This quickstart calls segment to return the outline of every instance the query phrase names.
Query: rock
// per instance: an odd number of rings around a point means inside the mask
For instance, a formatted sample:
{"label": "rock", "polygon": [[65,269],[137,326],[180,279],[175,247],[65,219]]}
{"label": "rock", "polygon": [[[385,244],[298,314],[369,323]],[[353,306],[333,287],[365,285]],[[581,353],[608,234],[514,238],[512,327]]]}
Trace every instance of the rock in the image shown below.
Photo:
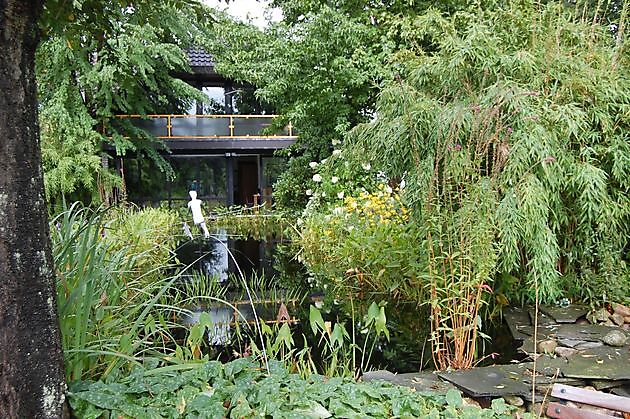
{"label": "rock", "polygon": [[584,342],[575,346],[575,349],[583,350],[586,349],[591,349],[598,348],[604,346],[604,343],[600,342]]}
{"label": "rock", "polygon": [[615,312],[615,313],[612,314],[611,317],[612,322],[619,326],[623,325],[625,322],[625,317],[620,314]]}
{"label": "rock", "polygon": [[556,340],[550,339],[546,340],[544,340],[538,343],[537,347],[539,352],[542,353],[549,354],[553,354],[557,346],[557,344]]}
{"label": "rock", "polygon": [[567,358],[573,356],[577,351],[576,349],[564,347],[563,346],[559,346],[554,349],[555,354],[561,357]]}
{"label": "rock", "polygon": [[609,319],[603,323],[601,323],[602,325],[610,327],[614,327],[617,325],[610,319]]}
{"label": "rock", "polygon": [[475,400],[471,398],[464,397],[463,399],[462,397],[462,405],[465,407],[473,407],[481,409],[481,405]]}
{"label": "rock", "polygon": [[630,316],[624,316],[624,322],[626,323],[630,323]]}
{"label": "rock", "polygon": [[606,335],[601,339],[604,343],[610,346],[616,347],[620,347],[625,345],[628,339],[626,335],[623,331],[619,330],[613,330]]}
{"label": "rock", "polygon": [[506,395],[508,396],[504,396],[504,400],[505,400],[507,404],[518,407],[520,407],[524,405],[524,400],[520,397],[512,395]]}
{"label": "rock", "polygon": [[576,324],[582,325],[586,324],[590,324],[590,322],[585,318],[581,318],[576,321]]}
{"label": "rock", "polygon": [[558,341],[560,345],[565,347],[572,348],[573,348],[581,344],[582,344],[587,342],[582,340],[571,339],[559,338]]}
{"label": "rock", "polygon": [[613,304],[613,312],[621,315],[625,317],[630,317],[630,308],[624,305],[620,304]]}
{"label": "rock", "polygon": [[621,326],[622,330],[626,331],[626,332],[630,331],[630,323],[625,323],[625,324]]}
{"label": "rock", "polygon": [[610,315],[610,313],[604,308],[602,308],[597,310],[593,311],[587,315],[587,319],[593,324],[601,322],[605,322],[609,319]]}

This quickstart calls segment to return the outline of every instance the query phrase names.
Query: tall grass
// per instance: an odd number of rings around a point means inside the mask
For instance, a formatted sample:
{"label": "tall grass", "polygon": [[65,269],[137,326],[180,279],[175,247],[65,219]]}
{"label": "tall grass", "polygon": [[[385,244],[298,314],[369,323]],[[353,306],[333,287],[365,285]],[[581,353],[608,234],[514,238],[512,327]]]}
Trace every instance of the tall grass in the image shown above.
{"label": "tall grass", "polygon": [[[107,219],[110,215],[121,216],[104,210],[91,210],[76,203],[51,221],[54,260],[58,276],[57,292],[60,322],[66,363],[66,376],[68,380],[107,378],[149,359],[162,360],[177,347],[169,331],[173,325],[173,314],[179,309],[174,305],[157,304],[160,299],[177,279],[177,275],[160,279],[153,273],[157,270],[163,270],[164,266],[143,269],[140,274],[136,268],[146,249],[135,249],[107,239],[104,233]],[[145,280],[152,275],[153,281]]]}

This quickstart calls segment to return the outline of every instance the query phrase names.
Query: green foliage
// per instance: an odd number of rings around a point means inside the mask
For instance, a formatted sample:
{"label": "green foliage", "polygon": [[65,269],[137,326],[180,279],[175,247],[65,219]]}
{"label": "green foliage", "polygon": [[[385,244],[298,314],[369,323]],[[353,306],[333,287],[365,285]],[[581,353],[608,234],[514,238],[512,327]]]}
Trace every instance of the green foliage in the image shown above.
{"label": "green foliage", "polygon": [[157,269],[167,266],[173,258],[173,250],[176,244],[179,225],[176,212],[161,208],[148,208],[140,209],[132,207],[113,207],[108,214],[109,220],[105,223],[103,232],[106,240],[110,242],[111,251],[124,248],[130,254],[137,255],[133,268],[137,276],[149,280],[165,273]]}
{"label": "green foliage", "polygon": [[253,207],[236,207],[226,208],[218,207],[213,210],[213,225],[217,228],[222,228],[234,235],[242,237],[247,237],[257,240],[266,240],[270,238],[281,240],[287,235],[287,231],[291,226],[287,213],[270,208],[264,205]]}
{"label": "green foliage", "polygon": [[328,213],[314,212],[303,219],[298,238],[302,251],[299,256],[310,270],[315,273],[318,284],[335,298],[348,302],[348,295],[364,301],[386,298],[396,300],[419,302],[426,296],[423,286],[426,269],[426,252],[422,245],[426,240],[423,231],[407,223],[406,208],[400,203],[398,193],[384,187],[373,194],[362,192],[355,196],[349,196],[340,201],[337,206]]}
{"label": "green foliage", "polygon": [[421,418],[425,417],[446,418],[453,417],[510,418],[513,408],[495,400],[491,409],[480,409],[462,406],[460,392],[450,391],[447,395],[415,392],[410,389],[381,382],[357,383],[348,379],[335,378],[330,379],[316,374],[305,380],[296,374],[291,374],[278,362],[271,362],[272,373],[266,376],[258,364],[248,357],[224,365],[216,361],[181,364],[152,370],[151,364],[137,368],[128,376],[111,383],[82,381],[70,384],[69,399],[77,417],[96,418],[106,414],[110,417],[203,418],[225,417],[230,418],[269,416],[278,417],[310,417],[317,418],[340,417],[372,417],[376,418],[397,417]]}
{"label": "green foliage", "polygon": [[[492,249],[487,242],[488,267],[478,271],[517,279],[508,294],[516,299],[532,299],[536,287],[543,301],[553,301],[561,296],[603,298],[627,299],[627,251],[630,229],[628,111],[630,99],[627,45],[612,38],[607,28],[571,14],[572,10],[554,3],[540,7],[528,3],[447,16],[430,11],[412,21],[418,41],[430,36],[435,47],[430,51],[408,49],[404,74],[383,90],[377,105],[377,120],[357,128],[350,137],[352,147],[374,161],[393,178],[405,178],[408,186],[404,194],[415,222],[444,230],[445,226],[466,226],[465,232],[494,239]],[[561,278],[576,278],[589,289],[572,296]],[[461,255],[472,255],[475,237],[464,252],[451,240],[448,245]],[[597,289],[604,282],[596,278],[606,278],[611,287]],[[435,249],[435,241],[429,241],[429,249]],[[487,191],[481,202],[481,188]],[[482,224],[473,224],[477,220],[487,220]]]}
{"label": "green foliage", "polygon": [[[104,379],[117,375],[143,360],[161,360],[171,352],[164,344],[174,341],[171,333],[173,314],[178,312],[176,308],[158,303],[178,276],[157,279],[151,275],[164,266],[156,266],[149,270],[148,262],[157,260],[151,249],[140,249],[137,244],[123,245],[112,241],[102,234],[107,230],[116,238],[117,232],[106,229],[106,220],[111,214],[101,211],[95,211],[75,204],[51,221],[53,253],[57,274],[57,301],[65,360],[67,379]],[[112,223],[123,226],[123,221]],[[145,277],[152,277],[153,281],[147,281]]]}
{"label": "green foliage", "polygon": [[133,141],[120,135],[113,135],[111,142],[108,137],[124,127],[110,123],[115,114],[147,114],[174,111],[188,105],[193,97],[200,99],[200,93],[182,81],[173,77],[173,73],[185,71],[188,66],[183,48],[190,47],[204,31],[204,26],[213,20],[208,9],[194,0],[160,1],[86,1],[67,2],[49,1],[41,22],[44,38],[38,49],[36,67],[39,91],[42,150],[46,189],[49,199],[85,191],[94,195],[120,183],[119,176],[101,168],[101,144],[108,141],[120,155],[128,150],[143,152],[156,158],[155,148],[160,146],[140,132]]}
{"label": "green foliage", "polygon": [[286,169],[280,176],[273,187],[274,191],[273,193],[274,199],[280,208],[285,208],[293,210],[302,210],[308,201],[308,197],[306,191],[312,175],[312,171],[308,168],[309,158],[305,156],[293,157],[288,161]]}

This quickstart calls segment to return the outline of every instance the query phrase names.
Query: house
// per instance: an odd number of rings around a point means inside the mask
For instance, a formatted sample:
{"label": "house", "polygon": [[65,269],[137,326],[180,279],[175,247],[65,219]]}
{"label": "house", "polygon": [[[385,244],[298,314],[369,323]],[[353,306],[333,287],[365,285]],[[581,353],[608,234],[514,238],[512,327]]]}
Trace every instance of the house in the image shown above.
{"label": "house", "polygon": [[170,152],[161,153],[174,169],[174,177],[170,180],[156,165],[152,159],[133,157],[115,158],[115,165],[123,175],[128,200],[143,205],[167,201],[170,205],[188,200],[188,190],[195,189],[198,193],[198,197],[208,203],[249,205],[271,200],[272,186],[284,166],[284,159],[273,155],[275,151],[293,145],[297,137],[291,125],[279,132],[268,134],[268,129],[275,117],[254,99],[252,86],[238,85],[217,73],[211,55],[200,49],[192,49],[188,51],[191,72],[175,75],[208,95],[208,103],[197,103],[186,114],[136,115],[118,115],[119,119],[128,121],[163,141]]}

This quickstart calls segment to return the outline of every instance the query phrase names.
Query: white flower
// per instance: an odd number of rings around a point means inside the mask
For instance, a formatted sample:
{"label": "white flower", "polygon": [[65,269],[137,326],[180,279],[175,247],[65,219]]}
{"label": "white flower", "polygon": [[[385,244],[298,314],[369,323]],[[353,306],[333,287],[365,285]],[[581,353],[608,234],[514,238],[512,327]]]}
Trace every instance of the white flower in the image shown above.
{"label": "white flower", "polygon": [[392,188],[389,186],[388,185],[385,189],[385,191],[389,194],[393,193],[392,192]]}
{"label": "white flower", "polygon": [[320,164],[325,164],[327,161],[327,159],[323,159]]}
{"label": "white flower", "polygon": [[322,192],[321,196],[324,197],[326,197],[326,192]]}
{"label": "white flower", "polygon": [[368,163],[364,163],[363,162],[362,167],[365,171],[369,171],[371,169],[371,165],[368,161]]}
{"label": "white flower", "polygon": [[319,174],[315,174],[314,176],[313,174],[312,180],[315,182],[321,182],[322,180],[322,176]]}
{"label": "white flower", "polygon": [[337,139],[333,139],[332,141],[332,145],[335,146],[341,144],[341,141]]}
{"label": "white flower", "polygon": [[313,161],[309,163],[310,168],[314,169],[314,168],[318,166],[318,163],[314,161]]}
{"label": "white flower", "polygon": [[406,184],[405,180],[403,178],[400,183],[400,188],[401,190],[405,188]]}
{"label": "white flower", "polygon": [[342,152],[342,151],[338,149],[334,149],[336,150],[333,150],[332,154],[333,156],[337,156],[341,154]]}
{"label": "white flower", "polygon": [[307,189],[305,193],[306,193],[307,196],[311,196],[313,193],[314,192],[310,189]]}
{"label": "white flower", "polygon": [[340,179],[336,176],[334,176],[331,178],[331,182],[334,184],[338,182],[339,180]]}
{"label": "white flower", "polygon": [[337,197],[340,199],[343,199],[344,197],[344,191],[341,191],[337,193]]}
{"label": "white flower", "polygon": [[333,214],[338,215],[342,215],[344,211],[343,208],[340,207],[336,207],[335,209],[334,207]]}

